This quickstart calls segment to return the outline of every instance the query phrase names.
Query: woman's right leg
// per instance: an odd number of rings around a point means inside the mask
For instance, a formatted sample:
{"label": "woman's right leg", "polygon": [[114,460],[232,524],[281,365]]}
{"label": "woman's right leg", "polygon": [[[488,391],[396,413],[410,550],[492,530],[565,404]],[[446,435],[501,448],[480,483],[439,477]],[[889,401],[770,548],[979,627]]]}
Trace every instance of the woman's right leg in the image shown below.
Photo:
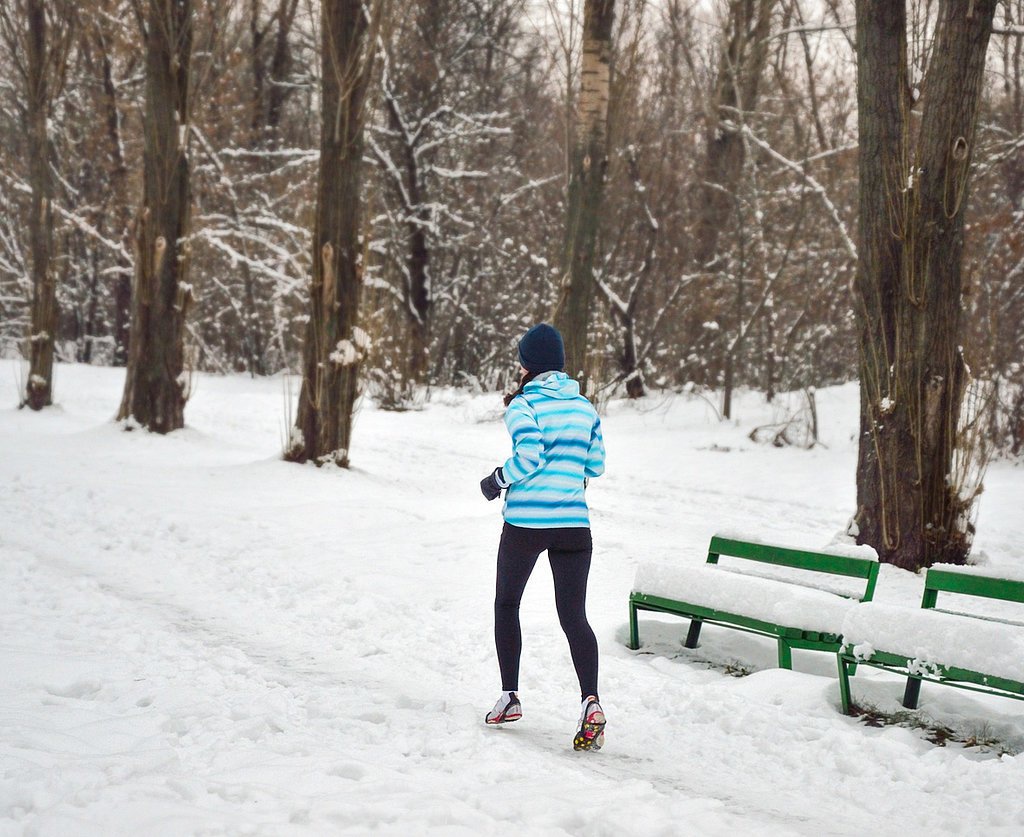
{"label": "woman's right leg", "polygon": [[503,691],[518,691],[518,679],[522,642],[519,615],[520,602],[528,580],[540,553],[545,548],[536,531],[513,526],[506,523],[503,529],[497,559],[497,572],[494,610],[495,614],[494,634]]}
{"label": "woman's right leg", "polygon": [[569,643],[571,655],[580,685],[582,698],[597,697],[599,660],[598,643],[586,616],[586,596],[588,579],[592,556],[592,542],[590,530],[584,528],[559,530],[549,553],[554,584],[556,607],[561,626]]}

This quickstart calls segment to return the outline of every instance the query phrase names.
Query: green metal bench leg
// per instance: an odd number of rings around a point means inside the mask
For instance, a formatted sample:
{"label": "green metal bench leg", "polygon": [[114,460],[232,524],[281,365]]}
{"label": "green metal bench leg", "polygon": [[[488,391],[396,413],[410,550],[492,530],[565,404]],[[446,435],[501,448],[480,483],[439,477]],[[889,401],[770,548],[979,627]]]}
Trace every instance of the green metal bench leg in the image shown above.
{"label": "green metal bench leg", "polygon": [[[851,672],[841,654],[837,655],[839,674],[839,680],[842,711],[844,715],[850,715],[851,697],[849,677]],[[853,663],[851,667],[857,665]]]}
{"label": "green metal bench leg", "polygon": [[691,619],[690,625],[684,647],[692,649],[697,647],[703,621],[698,619]]}
{"label": "green metal bench leg", "polygon": [[921,679],[908,676],[904,697],[902,702],[904,707],[908,709],[917,709],[921,685]]}
{"label": "green metal bench leg", "polygon": [[792,669],[792,655],[790,646],[787,643],[780,639],[778,643],[778,657],[779,667],[783,669]]}
{"label": "green metal bench leg", "polygon": [[636,605],[632,602],[629,603],[629,617],[630,637],[629,648],[636,651],[639,647],[638,621]]}

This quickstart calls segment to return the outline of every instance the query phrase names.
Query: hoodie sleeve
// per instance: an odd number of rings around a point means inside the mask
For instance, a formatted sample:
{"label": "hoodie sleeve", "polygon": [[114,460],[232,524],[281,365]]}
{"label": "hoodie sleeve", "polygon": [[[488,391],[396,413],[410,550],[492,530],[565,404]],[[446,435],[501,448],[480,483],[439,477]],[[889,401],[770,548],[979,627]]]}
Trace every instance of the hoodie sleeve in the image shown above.
{"label": "hoodie sleeve", "polygon": [[585,477],[590,478],[601,476],[605,470],[605,450],[599,417],[595,416],[585,468]]}
{"label": "hoodie sleeve", "polygon": [[513,446],[513,454],[502,466],[502,472],[506,483],[512,484],[522,481],[541,467],[543,455],[543,443],[541,430],[525,399],[517,398],[510,405],[505,414],[505,423],[511,437]]}

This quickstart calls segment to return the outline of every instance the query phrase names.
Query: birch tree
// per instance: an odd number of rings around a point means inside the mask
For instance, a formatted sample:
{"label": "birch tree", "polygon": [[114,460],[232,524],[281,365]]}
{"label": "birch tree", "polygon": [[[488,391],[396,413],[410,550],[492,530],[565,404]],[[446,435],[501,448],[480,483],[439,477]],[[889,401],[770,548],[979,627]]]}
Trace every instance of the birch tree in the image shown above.
{"label": "birch tree", "polygon": [[566,369],[572,376],[585,376],[594,268],[608,160],[608,118],[615,0],[586,0],[584,8],[583,35],[579,93],[577,98],[574,128],[570,145],[565,242],[562,263],[562,289],[553,318],[565,341]]}

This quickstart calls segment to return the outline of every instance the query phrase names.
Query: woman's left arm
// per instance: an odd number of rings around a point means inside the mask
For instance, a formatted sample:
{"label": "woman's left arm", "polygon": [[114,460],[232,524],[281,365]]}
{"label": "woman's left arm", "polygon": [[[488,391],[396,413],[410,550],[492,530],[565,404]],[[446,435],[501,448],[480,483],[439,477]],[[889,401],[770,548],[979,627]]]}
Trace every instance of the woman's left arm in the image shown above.
{"label": "woman's left arm", "polygon": [[543,458],[543,443],[542,432],[532,411],[528,406],[524,409],[525,400],[520,398],[513,401],[506,412],[505,423],[512,439],[513,447],[513,454],[500,468],[506,484],[511,484],[519,482],[531,475],[541,467]]}

